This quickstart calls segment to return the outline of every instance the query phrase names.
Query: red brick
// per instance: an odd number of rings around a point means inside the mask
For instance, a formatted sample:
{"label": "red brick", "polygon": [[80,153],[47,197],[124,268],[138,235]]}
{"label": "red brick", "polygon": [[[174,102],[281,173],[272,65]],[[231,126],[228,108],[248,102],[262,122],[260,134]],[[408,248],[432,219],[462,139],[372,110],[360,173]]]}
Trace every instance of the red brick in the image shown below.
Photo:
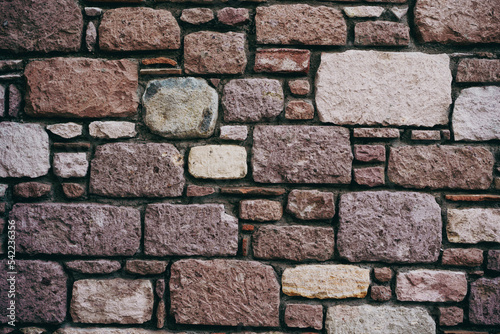
{"label": "red brick", "polygon": [[191,197],[198,197],[210,195],[214,193],[215,191],[214,187],[202,186],[192,185],[188,185],[187,188],[186,192],[186,196]]}
{"label": "red brick", "polygon": [[311,53],[309,50],[291,49],[259,49],[256,53],[255,64],[254,68],[255,72],[284,73],[298,73],[307,74],[310,66],[310,57]]}
{"label": "red brick", "polygon": [[393,22],[371,21],[361,22],[356,24],[355,29],[355,45],[387,46],[404,46],[409,45],[410,38],[409,31],[409,27],[405,24]]}
{"label": "red brick", "polygon": [[242,227],[242,231],[251,232],[253,232],[255,227],[253,226],[255,225],[247,224],[243,224]]}

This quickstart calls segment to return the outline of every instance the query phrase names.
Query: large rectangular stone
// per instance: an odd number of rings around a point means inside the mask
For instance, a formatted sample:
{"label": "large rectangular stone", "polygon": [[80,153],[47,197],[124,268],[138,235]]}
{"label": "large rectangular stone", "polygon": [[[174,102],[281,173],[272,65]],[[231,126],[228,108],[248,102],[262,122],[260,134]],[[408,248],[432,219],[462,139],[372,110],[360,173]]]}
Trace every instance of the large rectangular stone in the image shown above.
{"label": "large rectangular stone", "polygon": [[40,204],[15,204],[8,218],[16,222],[17,235],[16,240],[18,252],[30,254],[51,254],[89,256],[133,256],[140,246],[141,232],[140,214],[137,209],[96,204],[76,204],[42,203]]}
{"label": "large rectangular stone", "polygon": [[452,76],[449,67],[449,57],[444,54],[432,55],[414,52],[390,52],[349,50],[341,53],[322,53],[316,81],[316,104],[320,120],[328,123],[356,125],[395,125],[430,126],[448,123],[448,109],[451,102],[451,88]]}
{"label": "large rectangular stone", "polygon": [[253,135],[254,141],[252,155],[253,178],[256,182],[267,183],[322,183],[347,184],[351,182],[351,171],[353,158],[349,138],[349,130],[341,127],[311,126],[256,126]]}
{"label": "large rectangular stone", "polygon": [[481,242],[495,242],[500,243],[500,209],[492,208],[480,208],[458,209],[450,209],[447,210],[448,216],[448,222],[446,227],[448,239],[450,242],[457,243],[464,243],[475,244]]}

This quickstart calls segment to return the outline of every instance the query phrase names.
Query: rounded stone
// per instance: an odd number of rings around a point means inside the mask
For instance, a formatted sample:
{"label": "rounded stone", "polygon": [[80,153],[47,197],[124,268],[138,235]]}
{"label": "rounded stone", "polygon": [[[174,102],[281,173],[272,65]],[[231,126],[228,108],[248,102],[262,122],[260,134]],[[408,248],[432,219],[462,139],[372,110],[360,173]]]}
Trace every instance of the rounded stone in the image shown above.
{"label": "rounded stone", "polygon": [[218,114],[218,95],[214,88],[210,87],[205,80],[191,77],[186,78],[172,78],[150,81],[143,96],[143,100],[145,112],[144,121],[151,131],[166,138],[205,138],[209,137],[213,134]]}

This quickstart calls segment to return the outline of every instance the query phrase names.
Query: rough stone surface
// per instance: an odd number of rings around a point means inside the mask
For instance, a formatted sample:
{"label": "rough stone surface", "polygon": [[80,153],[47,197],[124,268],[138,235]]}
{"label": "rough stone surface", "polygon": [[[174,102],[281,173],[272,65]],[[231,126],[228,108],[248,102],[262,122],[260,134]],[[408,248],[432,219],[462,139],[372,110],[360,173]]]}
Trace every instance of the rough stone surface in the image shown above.
{"label": "rough stone surface", "polygon": [[400,20],[405,16],[407,15],[409,7],[407,6],[403,7],[392,7],[390,10],[395,17],[399,20]]}
{"label": "rough stone surface", "polygon": [[439,141],[441,138],[441,134],[439,130],[412,130],[411,133],[411,139],[413,140],[434,141]]}
{"label": "rough stone surface", "polygon": [[234,140],[241,141],[246,140],[246,139],[248,135],[248,127],[246,126],[221,126],[220,131],[220,138],[226,140]]}
{"label": "rough stone surface", "polygon": [[440,253],[442,229],[441,210],[434,197],[429,194],[406,192],[397,192],[381,191],[375,192],[368,191],[342,194],[340,201],[340,223],[337,238],[337,244],[340,255],[352,262],[365,261],[379,261],[391,263],[431,263],[437,261]]}
{"label": "rough stone surface", "polygon": [[215,193],[215,189],[213,187],[209,187],[193,185],[188,185],[186,191],[186,196],[190,197],[194,197],[207,196],[212,194]]}
{"label": "rough stone surface", "polygon": [[245,49],[246,39],[245,34],[233,32],[222,33],[207,31],[202,31],[189,34],[184,39],[184,66],[187,74],[243,74],[247,63],[247,58]]}
{"label": "rough stone surface", "polygon": [[253,135],[254,143],[252,151],[252,164],[254,181],[262,183],[332,183],[349,184],[351,180],[352,151],[350,145],[348,129],[337,127],[307,126],[256,126]]}
{"label": "rough stone surface", "polygon": [[354,44],[357,45],[384,46],[407,46],[410,42],[410,29],[406,24],[386,21],[368,21],[355,24],[355,37]]}
{"label": "rough stone surface", "polygon": [[197,255],[206,256],[215,256],[236,255],[238,248],[238,220],[234,217],[226,214],[223,204],[197,204],[185,205],[163,204],[151,204],[146,208],[144,242],[144,254],[155,256],[170,256],[174,255],[187,256]]}
{"label": "rough stone surface", "polygon": [[296,304],[288,304],[285,310],[284,321],[288,327],[297,328],[312,328],[320,331],[323,327],[323,307],[320,305]]}
{"label": "rough stone surface", "polygon": [[366,305],[357,306],[339,305],[329,307],[327,312],[325,326],[328,334],[360,333],[383,334],[405,334],[409,333],[430,334],[436,333],[436,324],[427,310],[421,307],[381,306]]}
{"label": "rough stone surface", "polygon": [[457,243],[468,243],[475,244],[481,242],[495,242],[500,243],[500,225],[498,224],[500,217],[500,209],[490,208],[450,209],[448,211],[448,222],[446,227],[448,239],[450,242]]}
{"label": "rough stone surface", "polygon": [[101,8],[97,7],[85,7],[84,10],[86,15],[90,17],[99,17],[102,15],[103,11]]}
{"label": "rough stone surface", "polygon": [[295,261],[313,260],[324,261],[331,259],[334,252],[335,236],[332,228],[301,226],[262,226],[253,234],[253,252],[255,258],[266,259],[285,259]]}
{"label": "rough stone surface", "polygon": [[62,184],[63,194],[68,198],[73,199],[81,197],[85,194],[85,187],[80,184],[76,183],[66,183]]}
{"label": "rough stone surface", "polygon": [[287,211],[293,214],[297,218],[304,220],[331,219],[335,213],[335,203],[334,194],[330,192],[323,192],[316,190],[300,190],[294,189],[289,193],[287,207]]}
{"label": "rough stone surface", "polygon": [[500,250],[489,250],[488,252],[488,256],[487,269],[495,271],[500,272]]}
{"label": "rough stone surface", "polygon": [[[61,265],[55,262],[49,262],[37,260],[23,260],[15,259],[15,268],[17,273],[15,276],[15,295],[16,326],[21,322],[44,323],[60,323],[64,321],[66,314],[67,286],[67,277]],[[7,313],[6,310],[11,300],[8,296],[9,284],[7,280],[10,276],[7,269],[7,259],[0,262],[0,290],[5,293],[0,294],[0,306],[4,311],[0,316],[0,322],[5,323],[11,320],[6,317]]]}
{"label": "rough stone surface", "polygon": [[392,280],[393,274],[392,269],[387,267],[383,267],[381,268],[374,268],[374,273],[375,279],[379,281],[380,282],[389,282]]}
{"label": "rough stone surface", "polygon": [[467,293],[467,279],[465,273],[461,272],[434,270],[427,270],[423,269],[405,272],[401,272],[397,274],[396,291],[397,299],[401,301],[432,302],[459,302],[463,300]]}
{"label": "rough stone surface", "polygon": [[117,278],[116,279],[102,280],[88,279],[74,281],[70,311],[73,322],[82,323],[98,323],[107,324],[111,323],[128,324],[140,324],[150,320],[152,316],[154,299],[152,283],[148,280],[133,280]]}
{"label": "rough stone surface", "polygon": [[184,158],[172,144],[164,143],[112,143],[98,146],[91,164],[90,192],[98,195],[118,197],[173,197],[182,195],[185,182],[184,175]]}
{"label": "rough stone surface", "polygon": [[82,152],[83,153],[55,153],[53,159],[53,166],[54,174],[58,176],[63,178],[78,177],[85,177],[87,173],[89,163],[88,162],[86,153]]}
{"label": "rough stone surface", "polygon": [[466,249],[454,248],[450,248],[443,251],[442,260],[442,264],[444,265],[463,266],[467,266],[471,267],[478,266],[482,265],[483,261],[483,252],[481,249],[473,248]]}
{"label": "rough stone surface", "polygon": [[348,17],[352,18],[356,17],[357,18],[370,18],[374,17],[377,18],[383,13],[384,9],[383,7],[375,6],[357,6],[355,7],[344,7],[344,12]]}
{"label": "rough stone surface", "polygon": [[500,277],[490,279],[486,278],[481,278],[471,284],[469,303],[469,321],[474,324],[493,325],[500,325]]}
{"label": "rough stone surface", "polygon": [[189,8],[183,10],[180,19],[181,21],[189,23],[194,25],[198,25],[212,21],[214,19],[214,15],[211,9],[207,8]]}
{"label": "rough stone surface", "polygon": [[283,188],[267,187],[223,187],[219,189],[222,194],[243,195],[247,195],[252,196],[256,195],[265,196],[278,196],[282,195],[287,191]]}
{"label": "rough stone surface", "polygon": [[495,139],[500,139],[500,105],[500,87],[489,86],[487,87],[474,87],[463,89],[456,101],[453,113],[452,122],[455,140],[460,141],[483,141]]}
{"label": "rough stone surface", "polygon": [[282,279],[282,289],[284,294],[291,296],[300,296],[308,298],[316,298],[323,299],[332,298],[336,299],[353,298],[364,298],[367,294],[370,283],[370,269],[366,269],[355,266],[347,265],[301,265],[294,268],[288,268],[283,272]]}
{"label": "rough stone surface", "polygon": [[418,0],[416,4],[414,12],[416,28],[420,38],[423,42],[454,43],[462,44],[481,43],[500,43],[500,22],[496,14],[500,9],[500,3],[496,0],[457,0],[453,1],[439,0]]}
{"label": "rough stone surface", "polygon": [[244,8],[237,8],[227,7],[222,9],[217,12],[217,17],[219,22],[226,25],[234,26],[243,24],[249,21],[249,13],[248,9]]}
{"label": "rough stone surface", "polygon": [[8,188],[8,185],[4,184],[0,184],[0,197],[4,197]]}
{"label": "rough stone surface", "polygon": [[455,306],[450,306],[452,307],[440,307],[439,310],[439,324],[442,326],[455,326],[462,323],[464,314],[463,309]]}
{"label": "rough stone surface", "polygon": [[241,219],[251,220],[261,222],[271,221],[275,221],[280,220],[283,214],[283,209],[281,203],[277,201],[265,200],[244,200],[240,202],[239,211],[239,215]]}
{"label": "rough stone surface", "polygon": [[256,51],[255,60],[254,71],[257,72],[282,73],[298,73],[307,74],[309,71],[311,53],[309,50],[293,49],[260,49]]}
{"label": "rough stone surface", "polygon": [[432,146],[404,146],[391,148],[388,165],[388,176],[390,181],[398,185],[408,188],[416,188],[420,189],[425,188],[438,189],[442,188],[457,189],[488,189],[493,180],[492,174],[493,166],[493,157],[491,152],[487,149],[483,147],[464,147],[440,146],[430,145]]}
{"label": "rough stone surface", "polygon": [[15,197],[28,199],[33,198],[38,198],[46,195],[51,192],[51,184],[42,183],[38,182],[27,182],[21,183],[15,185],[13,189],[13,193]]}
{"label": "rough stone surface", "polygon": [[125,267],[125,271],[132,274],[145,275],[155,275],[159,274],[164,273],[168,264],[168,261],[146,260],[127,260]]}
{"label": "rough stone surface", "polygon": [[190,259],[175,262],[171,268],[170,290],[171,304],[171,312],[177,324],[199,324],[210,325],[235,326],[240,324],[244,326],[259,326],[274,327],[279,326],[280,287],[272,267],[264,264],[252,261],[226,260],[213,260],[207,261]]}
{"label": "rough stone surface", "polygon": [[311,89],[310,84],[308,80],[300,79],[296,79],[298,80],[290,80],[288,83],[289,88],[292,94],[302,96],[308,95],[309,94]]}
{"label": "rough stone surface", "polygon": [[85,43],[86,47],[89,52],[94,52],[97,41],[97,30],[93,22],[89,22],[88,26],[87,27],[85,38]]}
{"label": "rough stone surface", "polygon": [[285,118],[293,120],[309,120],[314,118],[314,107],[311,102],[299,100],[293,100],[288,103],[285,110]]}
{"label": "rough stone surface", "polygon": [[70,122],[68,123],[60,123],[49,125],[45,128],[48,130],[52,133],[60,137],[68,139],[77,137],[83,134],[82,133],[83,128],[81,124],[73,123],[74,122]]}
{"label": "rough stone surface", "polygon": [[6,50],[17,53],[37,51],[42,52],[60,51],[64,52],[77,51],[80,49],[83,26],[83,18],[79,7],[77,1],[71,0],[54,0],[49,2],[42,0],[14,0],[0,2],[0,13],[2,13],[2,25],[0,29],[0,49]]}
{"label": "rough stone surface", "polygon": [[95,121],[89,124],[89,132],[92,137],[104,139],[108,139],[129,138],[136,137],[137,133],[135,129],[135,123],[131,122],[119,121]]}
{"label": "rough stone surface", "polygon": [[232,80],[225,85],[222,102],[224,109],[224,120],[227,122],[235,121],[240,122],[254,122],[276,118],[282,112],[284,105],[284,96],[281,84],[278,80],[272,79],[264,79],[256,78],[254,79],[238,79]]}
{"label": "rough stone surface", "polygon": [[500,59],[462,59],[458,64],[456,79],[457,82],[480,82],[491,83],[500,82]]}
{"label": "rough stone surface", "polygon": [[24,61],[22,60],[1,60],[0,63],[0,72],[7,72],[11,71],[22,70]]}
{"label": "rough stone surface", "polygon": [[107,10],[102,17],[99,29],[99,45],[101,50],[108,51],[156,50],[173,49],[180,49],[180,27],[170,11],[161,9],[156,9],[141,7],[125,7]]}
{"label": "rough stone surface", "polygon": [[451,102],[451,86],[452,78],[449,66],[449,57],[444,54],[427,54],[415,52],[391,52],[350,50],[342,53],[322,53],[321,58],[321,64],[317,72],[316,85],[316,104],[320,120],[328,123],[356,125],[398,125],[431,126],[448,123],[448,109]]}
{"label": "rough stone surface", "polygon": [[353,137],[358,138],[364,138],[385,139],[395,139],[400,137],[400,133],[398,129],[384,128],[354,128],[353,131]]}
{"label": "rough stone surface", "polygon": [[76,260],[74,261],[66,262],[65,265],[70,270],[85,274],[108,274],[117,271],[121,269],[121,265],[119,261],[105,260]]}
{"label": "rough stone surface", "polygon": [[257,7],[255,21],[256,27],[257,43],[262,44],[288,44],[323,45],[342,45],[346,44],[347,32],[346,23],[340,10],[333,8],[322,6],[315,7],[304,4],[296,4],[292,5],[275,5],[267,7],[263,6]]}
{"label": "rough stone surface", "polygon": [[2,85],[0,85],[0,117],[2,117],[6,116],[6,110],[5,106],[6,98],[6,87]]}
{"label": "rough stone surface", "polygon": [[21,107],[22,99],[22,95],[19,89],[16,85],[12,84],[10,85],[9,86],[9,116],[14,117],[18,117]]}
{"label": "rough stone surface", "polygon": [[244,147],[233,145],[208,145],[202,146],[192,147],[189,154],[188,163],[189,173],[197,178],[210,179],[237,179],[244,178],[247,173],[247,153]]}
{"label": "rough stone surface", "polygon": [[357,161],[366,162],[385,162],[386,153],[385,146],[381,145],[354,145],[354,157]]}
{"label": "rough stone surface", "polygon": [[164,137],[169,138],[205,138],[209,137],[213,134],[218,114],[218,95],[215,89],[208,85],[208,83],[203,79],[189,77],[187,78],[172,78],[150,81],[143,96],[143,103],[145,112],[144,121],[151,131]]}
{"label": "rough stone surface", "polygon": [[391,299],[392,295],[391,287],[389,286],[371,286],[370,292],[370,296],[372,300],[379,301],[387,301]]}
{"label": "rough stone surface", "polygon": [[150,330],[138,328],[108,328],[110,327],[104,328],[79,328],[65,327],[67,328],[62,328],[53,333],[56,334],[171,334],[174,332],[162,330]]}
{"label": "rough stone surface", "polygon": [[140,246],[141,230],[140,214],[138,210],[132,208],[95,204],[74,204],[45,203],[41,204],[14,204],[9,218],[16,221],[17,237],[17,249],[18,253],[37,254],[49,254],[95,256],[133,256]]}
{"label": "rough stone surface", "polygon": [[360,168],[354,169],[354,180],[358,185],[362,185],[370,187],[380,186],[385,184],[385,176],[384,167],[367,167],[365,168]]}
{"label": "rough stone surface", "polygon": [[26,67],[24,74],[27,80],[26,105],[25,112],[32,116],[55,117],[121,117],[136,115],[139,100],[137,95],[138,81],[137,64],[129,60],[105,60],[85,58],[52,58],[44,60],[30,62]]}
{"label": "rough stone surface", "polygon": [[1,160],[0,169],[0,177],[26,177],[35,178],[47,174],[50,167],[49,156],[49,139],[45,130],[38,124],[25,124],[10,122],[0,122],[0,151]]}

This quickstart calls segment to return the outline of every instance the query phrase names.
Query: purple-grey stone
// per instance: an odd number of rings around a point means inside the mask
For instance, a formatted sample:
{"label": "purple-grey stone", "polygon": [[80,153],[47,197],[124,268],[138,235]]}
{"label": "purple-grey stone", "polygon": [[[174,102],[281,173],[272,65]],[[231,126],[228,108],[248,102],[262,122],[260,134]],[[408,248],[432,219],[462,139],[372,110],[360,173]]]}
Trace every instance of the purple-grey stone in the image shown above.
{"label": "purple-grey stone", "polygon": [[471,323],[481,325],[500,325],[500,277],[490,279],[486,278],[481,278],[471,284],[470,288],[469,307],[469,319]]}

